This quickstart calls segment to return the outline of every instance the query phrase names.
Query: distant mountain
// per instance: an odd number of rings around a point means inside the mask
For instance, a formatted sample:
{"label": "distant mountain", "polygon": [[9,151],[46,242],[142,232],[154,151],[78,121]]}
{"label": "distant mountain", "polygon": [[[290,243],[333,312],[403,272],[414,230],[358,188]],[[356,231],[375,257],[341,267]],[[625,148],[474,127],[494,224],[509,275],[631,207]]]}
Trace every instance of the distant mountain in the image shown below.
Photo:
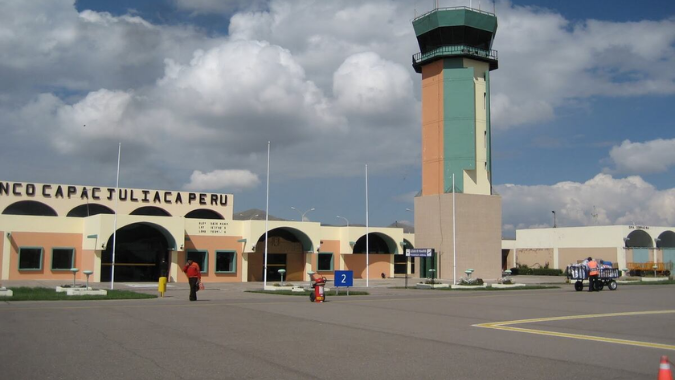
{"label": "distant mountain", "polygon": [[[245,211],[235,212],[233,216],[234,220],[265,220],[265,211],[257,209],[250,209]],[[405,222],[399,222],[397,221],[386,227],[397,228],[402,228],[405,233],[414,233],[414,226],[411,225]],[[268,220],[277,221],[286,221],[288,220],[270,215]],[[365,227],[365,225],[361,224],[350,224],[349,227]],[[336,226],[331,224],[321,224],[324,226]],[[338,227],[344,225],[337,225]],[[376,226],[371,226],[372,227],[378,227]]]}
{"label": "distant mountain", "polygon": [[395,221],[395,222],[389,225],[388,227],[397,228],[402,228],[405,234],[406,233],[412,233],[416,232],[414,226],[404,222]]}
{"label": "distant mountain", "polygon": [[[236,220],[265,220],[265,216],[266,214],[264,210],[254,209],[244,210],[246,211],[235,212],[232,219]],[[272,215],[269,215],[269,220],[276,221],[285,221],[286,219],[276,217]]]}

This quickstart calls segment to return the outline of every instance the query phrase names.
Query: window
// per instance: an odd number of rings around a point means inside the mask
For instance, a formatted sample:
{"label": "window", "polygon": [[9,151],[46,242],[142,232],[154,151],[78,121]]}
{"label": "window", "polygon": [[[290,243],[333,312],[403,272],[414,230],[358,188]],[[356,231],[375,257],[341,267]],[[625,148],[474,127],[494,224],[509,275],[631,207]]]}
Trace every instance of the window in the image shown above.
{"label": "window", "polygon": [[74,265],[74,248],[52,248],[52,259],[51,270],[70,270]]}
{"label": "window", "polygon": [[324,253],[322,252],[318,254],[317,271],[332,271],[333,269],[333,253]]}
{"label": "window", "polygon": [[236,261],[237,257],[235,251],[216,251],[216,266],[215,273],[236,273]]}
{"label": "window", "polygon": [[43,249],[40,247],[23,247],[19,249],[19,270],[42,270],[42,255]]}
{"label": "window", "polygon": [[198,264],[201,270],[201,273],[207,273],[207,265],[208,251],[204,250],[191,250],[187,252],[186,260],[192,260]]}

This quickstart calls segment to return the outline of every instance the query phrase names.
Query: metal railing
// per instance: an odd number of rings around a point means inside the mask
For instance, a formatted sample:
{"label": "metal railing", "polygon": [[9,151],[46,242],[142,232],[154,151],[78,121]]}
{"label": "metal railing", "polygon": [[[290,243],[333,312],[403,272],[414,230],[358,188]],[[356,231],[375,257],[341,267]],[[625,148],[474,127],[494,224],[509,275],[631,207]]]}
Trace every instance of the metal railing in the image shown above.
{"label": "metal railing", "polygon": [[419,64],[419,63],[439,56],[458,55],[467,55],[492,60],[498,60],[498,52],[495,50],[487,50],[465,45],[454,45],[450,46],[443,46],[427,52],[425,53],[417,53],[413,55],[413,65]]}

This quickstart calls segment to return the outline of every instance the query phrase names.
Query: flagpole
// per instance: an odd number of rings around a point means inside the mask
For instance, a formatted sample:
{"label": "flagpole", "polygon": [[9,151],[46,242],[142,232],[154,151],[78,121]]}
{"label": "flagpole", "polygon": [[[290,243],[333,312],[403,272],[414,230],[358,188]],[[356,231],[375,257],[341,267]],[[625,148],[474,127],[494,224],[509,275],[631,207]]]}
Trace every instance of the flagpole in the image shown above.
{"label": "flagpole", "polygon": [[117,174],[116,177],[115,203],[114,217],[113,236],[112,257],[111,280],[111,284],[110,289],[113,290],[114,288],[115,263],[116,247],[117,214],[119,194],[119,181],[120,167],[121,147],[121,143],[120,141],[118,148]]}
{"label": "flagpole", "polygon": [[268,232],[269,210],[269,203],[270,173],[270,141],[268,141],[267,158],[267,179],[266,202],[265,229],[265,238],[264,261],[264,291],[267,287],[267,276],[268,242]]}
{"label": "flagpole", "polygon": [[366,194],[366,287],[369,287],[369,217],[368,194],[368,176],[367,163],[365,166],[365,182],[366,190],[365,188]]}
{"label": "flagpole", "polygon": [[455,177],[453,172],[452,179],[452,191],[453,213],[453,268],[453,284],[457,285],[456,276],[456,219],[455,214],[456,216],[455,209]]}

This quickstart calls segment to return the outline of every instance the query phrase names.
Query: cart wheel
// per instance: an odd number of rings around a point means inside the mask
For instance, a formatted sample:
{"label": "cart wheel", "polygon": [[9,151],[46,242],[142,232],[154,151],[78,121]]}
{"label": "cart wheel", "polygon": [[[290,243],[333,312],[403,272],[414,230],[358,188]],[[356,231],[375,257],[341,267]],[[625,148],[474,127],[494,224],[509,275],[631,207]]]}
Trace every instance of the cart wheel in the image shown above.
{"label": "cart wheel", "polygon": [[314,292],[311,292],[309,296],[311,302],[315,302],[315,300],[316,296]]}
{"label": "cart wheel", "polygon": [[595,285],[595,289],[596,291],[600,291],[603,290],[604,285],[603,282],[598,281]]}
{"label": "cart wheel", "polygon": [[583,288],[583,283],[581,281],[577,281],[576,283],[575,281],[574,287],[576,291],[581,291]]}
{"label": "cart wheel", "polygon": [[617,289],[618,285],[617,285],[616,281],[613,280],[609,282],[608,287],[612,291]]}

